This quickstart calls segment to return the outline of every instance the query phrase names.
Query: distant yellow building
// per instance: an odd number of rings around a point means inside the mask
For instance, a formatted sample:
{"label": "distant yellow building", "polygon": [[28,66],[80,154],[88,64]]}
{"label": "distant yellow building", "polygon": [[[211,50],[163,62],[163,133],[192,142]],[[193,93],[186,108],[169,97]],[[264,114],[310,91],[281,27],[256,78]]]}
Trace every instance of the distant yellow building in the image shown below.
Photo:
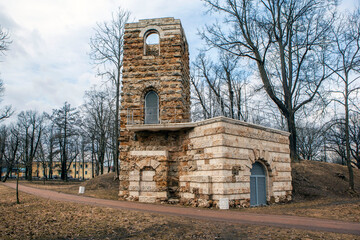
{"label": "distant yellow building", "polygon": [[[88,179],[92,178],[92,164],[88,162],[82,163],[76,162],[72,162],[69,169],[68,170],[68,177],[70,178],[83,179]],[[32,173],[33,177],[43,178],[45,174],[47,176],[49,176],[50,166],[51,165],[47,162],[45,163],[37,161],[34,161],[33,164],[32,169]],[[57,161],[56,161],[52,163],[52,177],[55,178],[60,178],[61,176],[61,162]]]}
{"label": "distant yellow building", "polygon": [[[15,178],[17,176],[18,168],[14,167],[10,173],[9,172],[9,177],[11,178]],[[21,167],[19,169],[19,177],[21,178],[25,177],[25,168]],[[8,170],[5,166],[5,168],[2,168],[0,173],[1,179],[3,176],[4,178]]]}

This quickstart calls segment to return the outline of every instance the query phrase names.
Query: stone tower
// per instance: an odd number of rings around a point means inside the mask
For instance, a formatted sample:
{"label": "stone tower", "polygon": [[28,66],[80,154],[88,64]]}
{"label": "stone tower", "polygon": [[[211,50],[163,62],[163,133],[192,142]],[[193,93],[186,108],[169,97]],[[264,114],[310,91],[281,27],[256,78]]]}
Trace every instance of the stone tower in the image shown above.
{"label": "stone tower", "polygon": [[127,177],[130,166],[129,159],[129,151],[133,150],[134,143],[136,134],[129,132],[126,126],[131,125],[185,123],[190,121],[190,95],[189,72],[189,60],[188,45],[186,39],[180,20],[172,18],[143,19],[136,23],[129,23],[125,25],[124,48],[123,71],[120,122],[120,150],[121,170],[120,177],[121,181],[120,192],[120,196],[126,197],[128,193],[129,182]]}
{"label": "stone tower", "polygon": [[123,79],[121,103],[120,150],[120,186],[119,197],[130,201],[176,203],[202,207],[218,206],[221,199],[227,201],[230,206],[256,206],[274,202],[285,202],[291,199],[291,166],[289,144],[289,133],[225,117],[218,117],[197,122],[190,122],[190,97],[188,45],[180,21],[173,18],[141,20],[136,23],[127,24],[125,28],[124,45]]}
{"label": "stone tower", "polygon": [[[190,119],[190,98],[189,75],[189,61],[188,46],[185,35],[182,28],[180,20],[172,18],[155,19],[141,20],[137,23],[130,23],[125,25],[124,50],[122,96],[122,109],[125,110],[121,116],[124,121],[126,116],[127,124],[133,123],[137,124],[150,123],[154,124],[163,123],[188,122]],[[147,97],[151,98],[147,105]],[[150,92],[155,94],[147,96]],[[151,101],[155,98],[155,102]]]}

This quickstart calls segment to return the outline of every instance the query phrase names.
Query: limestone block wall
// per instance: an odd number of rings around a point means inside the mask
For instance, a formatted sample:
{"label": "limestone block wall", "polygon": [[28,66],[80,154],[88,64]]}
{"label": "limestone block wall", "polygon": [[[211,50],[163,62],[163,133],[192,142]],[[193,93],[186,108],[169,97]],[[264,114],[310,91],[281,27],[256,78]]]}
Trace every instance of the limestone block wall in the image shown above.
{"label": "limestone block wall", "polygon": [[289,143],[288,133],[222,117],[219,117],[198,123],[198,126],[189,132],[189,148],[187,154],[193,156],[189,161],[188,165],[191,165],[194,171],[185,171],[180,177],[180,194],[182,201],[195,205],[205,206],[212,202],[215,203],[221,198],[229,198],[231,205],[239,205],[248,206],[250,199],[250,179],[252,164],[256,161],[260,162],[266,168],[267,200],[270,202],[286,201],[291,199],[291,173]]}

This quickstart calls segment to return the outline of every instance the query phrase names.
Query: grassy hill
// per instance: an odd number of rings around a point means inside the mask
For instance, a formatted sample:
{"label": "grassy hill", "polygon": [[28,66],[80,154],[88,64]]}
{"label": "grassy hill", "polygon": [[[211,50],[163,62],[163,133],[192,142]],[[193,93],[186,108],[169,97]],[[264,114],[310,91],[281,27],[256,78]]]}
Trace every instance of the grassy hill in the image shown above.
{"label": "grassy hill", "polygon": [[110,190],[119,189],[119,180],[115,178],[115,173],[111,172],[113,173],[109,173],[98,176],[85,182],[84,187],[85,185],[86,189],[92,190],[99,189],[108,189]]}
{"label": "grassy hill", "polygon": [[[304,160],[300,161],[302,162],[292,164],[293,190],[293,197],[295,201],[310,199],[329,197],[341,197],[352,196],[348,189],[348,174],[347,167],[336,164]],[[354,169],[355,189],[357,193],[360,193],[360,169]]]}

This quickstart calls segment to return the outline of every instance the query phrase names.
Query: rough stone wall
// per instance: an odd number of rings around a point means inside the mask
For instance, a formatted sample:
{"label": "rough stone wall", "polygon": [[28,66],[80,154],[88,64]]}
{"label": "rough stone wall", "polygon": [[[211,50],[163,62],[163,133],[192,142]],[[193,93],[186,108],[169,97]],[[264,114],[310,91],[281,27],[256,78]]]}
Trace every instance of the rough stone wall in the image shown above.
{"label": "rough stone wall", "polygon": [[[180,21],[172,18],[155,19],[141,20],[137,23],[127,23],[125,28],[124,45],[123,78],[122,85],[122,107],[121,118],[126,121],[127,109],[134,109],[134,121],[137,123],[142,123],[144,119],[143,109],[144,107],[144,95],[150,90],[154,90],[159,96],[160,122],[188,122],[190,119],[190,96],[189,73],[189,61],[188,46]],[[160,52],[158,56],[145,55],[144,44],[147,30],[152,32],[155,30],[159,33],[160,41]]]}
{"label": "rough stone wall", "polygon": [[277,202],[290,200],[292,187],[291,182],[291,170],[289,150],[289,142],[288,133],[222,117],[202,121],[194,129],[189,132],[189,148],[187,154],[194,157],[188,164],[194,170],[185,172],[180,178],[181,202],[197,206],[203,206],[216,205],[220,198],[230,198],[230,206],[249,206],[250,202],[250,179],[252,164],[256,161],[262,163],[266,170],[267,174],[267,198],[268,202]]}
{"label": "rough stone wall", "polygon": [[[124,48],[123,73],[121,102],[120,121],[120,178],[121,182],[119,197],[124,198],[129,197],[129,172],[134,166],[134,162],[140,161],[139,156],[135,159],[129,154],[134,145],[134,134],[126,130],[126,126],[130,115],[132,123],[139,124],[144,124],[144,102],[145,94],[151,90],[155,91],[159,97],[159,119],[161,123],[180,122],[186,122],[190,121],[190,95],[189,72],[189,60],[188,47],[185,35],[179,20],[172,18],[161,18],[159,19],[153,19],[141,20],[136,23],[130,23],[125,25]],[[148,34],[154,32],[159,34],[159,38],[158,54],[147,55],[145,50],[146,46],[144,42]],[[155,47],[150,45],[151,51],[157,51]]]}
{"label": "rough stone wall", "polygon": [[[149,202],[162,202],[172,198],[179,198],[179,177],[182,173],[180,167],[180,162],[188,162],[187,147],[187,132],[183,131],[169,132],[151,132],[145,131],[136,133],[136,139],[132,143],[127,154],[127,161],[129,165],[128,172],[122,172],[128,174],[129,178],[129,184],[128,191],[119,195],[124,199],[134,201]],[[142,179],[142,171],[149,171],[148,179]],[[149,175],[152,170],[154,175]]]}

